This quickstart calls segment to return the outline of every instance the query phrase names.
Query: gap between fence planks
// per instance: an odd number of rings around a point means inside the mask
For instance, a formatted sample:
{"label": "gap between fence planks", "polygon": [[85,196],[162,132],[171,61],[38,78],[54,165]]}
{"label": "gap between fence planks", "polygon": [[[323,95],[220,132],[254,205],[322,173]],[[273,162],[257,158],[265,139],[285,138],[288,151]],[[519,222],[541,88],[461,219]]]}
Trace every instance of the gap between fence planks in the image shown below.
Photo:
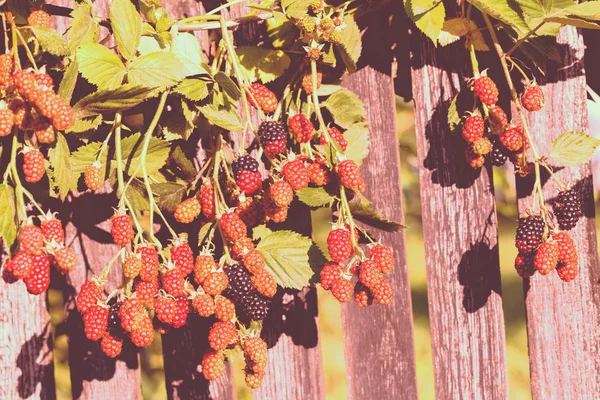
{"label": "gap between fence planks", "polygon": [[[366,309],[358,307],[353,301],[342,307],[342,320],[344,332],[344,349],[349,399],[417,399],[417,394],[411,297],[406,260],[405,237],[404,231],[393,233],[373,232],[386,245],[392,247],[397,267],[388,275],[395,293],[393,300],[388,306],[374,305]],[[399,148],[396,125],[396,112],[390,63],[388,73],[382,73],[369,66],[344,78],[343,85],[358,95],[367,107],[370,136],[370,154],[364,162],[361,169],[367,184],[366,197],[373,201],[375,207],[391,220],[403,222]]]}
{"label": "gap between fence planks", "polygon": [[430,324],[436,397],[442,399],[469,398],[506,398],[508,393],[504,324],[499,265],[496,211],[490,170],[485,168],[475,172],[464,161],[464,151],[460,145],[460,135],[452,135],[447,126],[447,111],[451,100],[472,73],[461,63],[469,60],[462,42],[443,48],[436,48],[430,40],[413,29],[411,40],[413,93],[421,190],[423,227],[427,274]]}
{"label": "gap between fence planks", "polygon": [[[532,399],[599,399],[600,394],[600,270],[598,259],[591,164],[587,163],[580,166],[558,170],[557,175],[561,181],[574,187],[583,194],[585,216],[571,232],[578,249],[580,273],[576,279],[569,283],[562,282],[554,271],[548,276],[537,275],[524,282],[531,377]],[[552,141],[562,133],[569,131],[589,132],[586,99],[586,81],[583,63],[584,49],[583,39],[576,28],[563,28],[558,39],[561,62],[551,70],[540,82],[545,93],[546,103],[542,111],[526,114],[533,140],[540,154],[549,154]],[[518,179],[519,211],[523,214],[531,201],[525,180]],[[547,202],[556,196],[558,188],[553,179],[549,179],[542,189]],[[518,118],[513,110],[513,120]]]}

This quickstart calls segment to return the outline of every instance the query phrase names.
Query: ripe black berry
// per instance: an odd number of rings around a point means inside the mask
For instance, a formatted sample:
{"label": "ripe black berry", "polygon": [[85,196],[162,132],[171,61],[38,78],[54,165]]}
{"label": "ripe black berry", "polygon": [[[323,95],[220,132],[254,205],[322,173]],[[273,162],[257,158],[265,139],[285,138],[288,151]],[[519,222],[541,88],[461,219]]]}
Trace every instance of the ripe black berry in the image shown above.
{"label": "ripe black berry", "polygon": [[121,320],[119,316],[119,311],[123,302],[118,301],[120,302],[116,302],[110,306],[109,313],[107,329],[113,336],[117,335],[118,336],[123,335],[124,332],[121,324]]}
{"label": "ripe black berry", "polygon": [[239,157],[232,162],[232,169],[236,178],[240,172],[244,171],[257,172],[259,167],[259,164],[257,160],[251,156],[246,154]]}
{"label": "ripe black berry", "polygon": [[270,304],[270,300],[256,291],[257,290],[253,289],[241,299],[242,310],[245,315],[252,320],[258,321],[263,319],[267,316],[269,309]]}
{"label": "ripe black berry", "polygon": [[240,300],[251,291],[254,290],[250,278],[250,273],[241,265],[231,265],[224,270],[229,280],[229,286],[227,290],[228,295],[236,300]]}
{"label": "ripe black berry", "polygon": [[508,151],[500,142],[496,139],[492,141],[493,147],[491,152],[487,156],[493,166],[500,167],[498,166],[503,166],[506,162],[508,158]]}
{"label": "ripe black berry", "polygon": [[515,243],[518,250],[523,253],[531,253],[535,251],[538,246],[542,243],[544,230],[544,223],[540,215],[532,215],[527,217],[519,219],[518,227],[516,233],[516,241]]}
{"label": "ripe black berry", "polygon": [[573,189],[560,191],[554,203],[554,213],[557,219],[560,229],[565,230],[570,230],[574,228],[579,220],[583,215],[581,194],[577,191]]}
{"label": "ripe black berry", "polygon": [[287,135],[287,131],[286,127],[282,123],[274,121],[265,121],[259,126],[257,134],[261,140],[266,143],[271,143],[283,140],[285,140]]}

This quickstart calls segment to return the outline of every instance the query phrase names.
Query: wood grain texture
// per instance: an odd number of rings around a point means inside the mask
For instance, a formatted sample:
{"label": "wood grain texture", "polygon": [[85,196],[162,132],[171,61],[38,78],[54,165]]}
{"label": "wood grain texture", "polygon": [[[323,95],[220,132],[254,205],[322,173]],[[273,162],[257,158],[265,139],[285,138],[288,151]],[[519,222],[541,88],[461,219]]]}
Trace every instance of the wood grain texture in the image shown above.
{"label": "wood grain texture", "polygon": [[[554,272],[549,276],[536,275],[525,282],[528,333],[532,395],[534,399],[600,399],[600,270],[598,262],[597,244],[591,168],[589,163],[578,167],[562,169],[556,173],[562,181],[580,190],[583,195],[585,216],[571,232],[578,249],[580,276],[572,282],[564,284]],[[539,112],[526,114],[534,143],[541,154],[548,154],[553,139],[564,132],[573,130],[588,132],[588,121],[586,99],[586,80],[583,65],[583,39],[576,29],[564,28],[558,39],[562,63],[541,81],[546,99],[545,107]],[[526,180],[519,180],[519,211],[524,212],[531,203]],[[558,189],[554,181],[550,178],[543,188],[545,199],[550,200],[556,196]]]}
{"label": "wood grain texture", "polygon": [[0,278],[0,377],[0,399],[56,399],[50,319],[46,306],[46,295],[32,295],[27,292],[25,284],[21,281],[10,285]]}
{"label": "wood grain texture", "polygon": [[411,39],[413,96],[415,105],[415,120],[421,189],[422,214],[427,274],[430,323],[436,396],[441,399],[474,398],[507,398],[507,373],[504,326],[499,265],[496,213],[490,169],[472,170],[464,160],[464,147],[460,135],[452,135],[447,126],[447,111],[452,98],[461,88],[465,89],[465,78],[471,75],[466,66],[457,62],[469,62],[462,42],[445,48],[436,49],[429,39],[415,33]]}
{"label": "wood grain texture", "polygon": [[[394,300],[387,306],[374,305],[368,308],[359,308],[353,302],[343,305],[342,314],[347,380],[350,399],[363,399],[371,397],[381,399],[417,399],[417,394],[411,301],[406,258],[404,230],[395,234],[376,231],[376,236],[385,244],[393,248],[396,264],[395,270],[387,276],[395,292]],[[395,104],[391,71],[387,75],[370,67],[366,67],[344,79],[343,85],[358,95],[367,107],[370,135],[370,154],[361,167],[367,186],[365,194],[384,215],[394,221],[403,221],[399,150],[396,126]],[[375,329],[362,329],[367,326],[377,327]]]}

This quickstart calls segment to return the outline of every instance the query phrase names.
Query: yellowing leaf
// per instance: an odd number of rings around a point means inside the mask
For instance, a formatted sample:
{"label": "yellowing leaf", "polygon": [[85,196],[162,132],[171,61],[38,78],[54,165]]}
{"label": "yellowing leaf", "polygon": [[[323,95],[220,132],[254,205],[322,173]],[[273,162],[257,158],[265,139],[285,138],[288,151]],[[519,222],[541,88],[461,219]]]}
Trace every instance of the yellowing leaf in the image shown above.
{"label": "yellowing leaf", "polygon": [[281,76],[290,67],[290,57],[281,50],[277,50],[252,46],[240,46],[237,50],[242,68],[251,81],[261,80],[264,84],[270,82]]}
{"label": "yellowing leaf", "polygon": [[71,187],[71,181],[72,177],[71,168],[70,151],[66,140],[63,134],[57,133],[55,146],[49,150],[49,161],[53,171],[54,181],[55,186],[58,192],[59,198],[64,201]]}
{"label": "yellowing leaf", "polygon": [[117,55],[107,48],[99,44],[83,44],[77,51],[77,59],[80,72],[85,79],[103,89],[116,89],[122,85],[124,76],[126,71],[124,65]]}
{"label": "yellowing leaf", "polygon": [[366,121],[366,110],[363,103],[356,94],[346,89],[342,89],[332,94],[326,101],[325,104],[326,107],[332,115],[335,123],[343,128],[347,129],[354,124]]}
{"label": "yellowing leaf", "polygon": [[[128,175],[134,175],[138,177],[143,177],[142,168],[137,168],[140,166],[144,137],[139,132],[122,140],[122,158],[125,170]],[[164,166],[169,155],[170,147],[169,143],[156,137],[152,137],[149,142],[148,149],[146,156],[146,169],[149,176],[155,173],[163,166]]]}
{"label": "yellowing leaf", "polygon": [[433,2],[430,0],[405,0],[405,8],[407,13],[418,28],[436,44],[444,23],[446,13],[444,5],[442,1]]}
{"label": "yellowing leaf", "polygon": [[68,32],[69,46],[72,52],[82,44],[87,43],[97,43],[100,32],[100,27],[97,21],[93,18],[91,5],[86,3],[79,3],[71,13],[72,20],[71,22],[71,26]]}
{"label": "yellowing leaf", "polygon": [[42,48],[49,53],[58,56],[66,56],[70,55],[71,51],[65,39],[59,33],[52,29],[39,27],[32,27],[35,36],[39,42]]}
{"label": "yellowing leaf", "polygon": [[355,124],[346,131],[344,132],[344,136],[348,142],[348,145],[344,154],[347,158],[355,161],[359,165],[361,165],[362,161],[366,158],[369,152],[369,144],[368,127],[363,124]]}
{"label": "yellowing leaf", "polygon": [[356,65],[360,57],[362,50],[362,40],[359,28],[354,19],[350,16],[346,16],[344,19],[346,26],[342,31],[342,39],[340,45],[340,47],[342,58],[349,72],[351,73],[356,71]]}
{"label": "yellowing leaf", "polygon": [[0,236],[4,241],[7,247],[11,247],[16,238],[17,233],[16,229],[15,218],[16,213],[14,199],[14,191],[12,187],[7,184],[0,184]]}
{"label": "yellowing leaf", "polygon": [[129,60],[133,59],[140,42],[142,27],[141,17],[133,4],[130,0],[113,0],[110,6],[109,16],[118,51],[125,59]]}
{"label": "yellowing leaf", "polygon": [[182,62],[171,52],[165,52],[159,51],[144,55],[133,60],[128,69],[128,79],[130,84],[148,87],[156,87],[171,86],[182,80],[186,74],[186,69]]}
{"label": "yellowing leaf", "polygon": [[203,57],[201,48],[197,38],[193,34],[187,33],[178,33],[173,40],[172,51],[184,65],[186,69],[186,76],[205,74],[209,73],[200,65],[203,61]]}
{"label": "yellowing leaf", "polygon": [[600,140],[581,132],[571,131],[562,134],[552,142],[550,157],[559,164],[566,166],[576,166],[590,161],[591,157],[595,150],[600,144]]}

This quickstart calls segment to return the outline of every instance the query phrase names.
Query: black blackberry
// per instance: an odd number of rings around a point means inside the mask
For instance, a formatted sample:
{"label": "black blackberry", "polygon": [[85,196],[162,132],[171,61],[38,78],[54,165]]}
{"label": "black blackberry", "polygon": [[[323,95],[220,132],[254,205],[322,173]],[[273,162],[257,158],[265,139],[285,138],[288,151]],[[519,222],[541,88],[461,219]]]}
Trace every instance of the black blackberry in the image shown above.
{"label": "black blackberry", "polygon": [[572,189],[560,191],[553,204],[554,212],[561,230],[570,230],[574,228],[579,220],[583,216],[582,203],[582,199],[580,193]]}
{"label": "black blackberry", "polygon": [[537,271],[534,265],[534,253],[526,253],[524,254],[520,253],[516,256],[514,265],[518,275],[522,278],[527,278],[532,276]]}
{"label": "black blackberry", "polygon": [[259,126],[257,134],[266,153],[275,154],[283,152],[285,150],[287,133],[286,127],[282,123],[274,121],[265,121]]}
{"label": "black blackberry", "polygon": [[259,321],[265,319],[268,313],[271,301],[267,298],[259,293],[254,289],[253,289],[242,298],[241,301],[242,310],[245,315],[252,320]]}
{"label": "black blackberry", "polygon": [[544,230],[544,222],[540,215],[533,215],[523,218],[519,218],[518,227],[517,227],[515,244],[518,250],[522,253],[533,253],[542,242]]}
{"label": "black blackberry", "polygon": [[123,335],[124,332],[121,324],[121,320],[118,315],[122,304],[120,300],[111,305],[109,309],[109,313],[107,329],[113,336]]}
{"label": "black blackberry", "polygon": [[238,264],[236,265],[230,265],[229,267],[225,268],[225,272],[229,280],[229,285],[227,290],[227,294],[235,300],[239,301],[242,298],[252,290],[253,290],[253,286],[250,279],[250,274],[244,266]]}
{"label": "black blackberry", "polygon": [[239,157],[233,161],[232,166],[233,173],[237,177],[240,172],[245,170],[253,172],[257,172],[259,168],[259,164],[257,160],[251,156],[246,154]]}
{"label": "black blackberry", "polygon": [[498,139],[492,141],[493,146],[492,150],[487,157],[492,165],[497,167],[502,166],[505,164],[508,158],[508,150],[500,143]]}

